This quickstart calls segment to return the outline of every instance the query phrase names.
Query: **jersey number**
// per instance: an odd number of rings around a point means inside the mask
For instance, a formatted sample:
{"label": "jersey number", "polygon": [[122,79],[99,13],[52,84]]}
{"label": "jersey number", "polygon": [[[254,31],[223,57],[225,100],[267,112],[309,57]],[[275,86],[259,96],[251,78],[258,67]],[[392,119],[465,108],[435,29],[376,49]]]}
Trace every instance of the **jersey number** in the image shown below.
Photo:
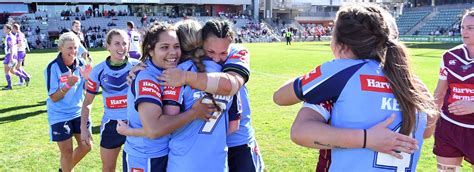
{"label": "jersey number", "polygon": [[[221,111],[219,112],[213,112],[213,114],[212,115],[216,118],[214,119],[212,118],[208,121],[210,122],[205,122],[201,129],[200,133],[207,134],[211,134],[214,129],[217,123],[221,117],[223,112],[226,110],[226,104],[222,102],[220,102],[216,100],[216,104],[221,108]],[[207,98],[202,99],[202,103],[207,104],[212,104],[212,100]]]}
{"label": "jersey number", "polygon": [[[396,158],[388,154],[383,153],[375,152],[375,164],[374,164],[376,168],[391,169],[396,170],[396,172],[405,172],[407,168],[408,169],[410,168],[413,154],[409,154],[404,152],[399,153],[404,158],[400,159]],[[400,128],[399,124],[396,130],[398,132]],[[413,137],[413,133],[409,135]]]}

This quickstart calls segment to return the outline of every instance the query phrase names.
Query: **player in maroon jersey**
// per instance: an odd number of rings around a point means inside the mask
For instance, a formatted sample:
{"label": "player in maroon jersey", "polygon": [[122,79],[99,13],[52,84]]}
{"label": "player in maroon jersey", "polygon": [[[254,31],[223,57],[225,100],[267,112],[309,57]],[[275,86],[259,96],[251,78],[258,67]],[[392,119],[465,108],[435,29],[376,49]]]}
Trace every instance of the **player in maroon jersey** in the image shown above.
{"label": "player in maroon jersey", "polygon": [[471,9],[463,16],[461,26],[461,33],[463,40],[463,44],[457,46],[445,52],[442,57],[439,79],[434,95],[436,103],[441,110],[441,117],[438,122],[435,133],[435,145],[432,152],[437,155],[438,171],[444,172],[453,171],[460,171],[461,165],[463,158],[470,163],[474,164],[474,150],[472,146],[474,143],[474,9]]}

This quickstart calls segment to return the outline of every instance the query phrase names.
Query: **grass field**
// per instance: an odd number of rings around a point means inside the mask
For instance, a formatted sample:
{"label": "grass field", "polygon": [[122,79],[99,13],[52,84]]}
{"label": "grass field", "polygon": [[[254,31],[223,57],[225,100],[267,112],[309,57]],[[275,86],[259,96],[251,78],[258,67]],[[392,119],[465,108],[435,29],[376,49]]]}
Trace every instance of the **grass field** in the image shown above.
{"label": "grass field", "polygon": [[[279,86],[290,79],[310,71],[315,66],[331,59],[332,57],[328,42],[324,43],[295,43],[291,46],[287,46],[283,43],[259,44],[244,44],[249,48],[251,55],[251,78],[248,84],[250,95],[253,121],[252,121],[264,160],[267,171],[314,171],[317,154],[315,150],[301,147],[292,143],[289,137],[290,127],[300,105],[288,107],[279,107],[272,103],[272,94]],[[31,52],[28,54],[25,68],[33,76],[29,87],[15,87],[10,91],[0,91],[0,171],[55,171],[59,166],[59,151],[56,143],[49,141],[49,136],[45,101],[47,97],[43,72],[47,64],[58,54],[54,51]],[[408,43],[415,73],[420,76],[432,92],[436,84],[440,60],[440,56],[446,49],[455,46],[447,44],[424,44]],[[76,167],[76,171],[100,171],[101,165],[99,153],[99,129],[100,121],[103,111],[102,97],[99,95],[94,102],[92,114],[93,124],[93,135],[95,144],[93,149]],[[431,152],[433,142],[432,138],[425,141],[422,151],[422,155],[418,164],[418,171],[436,171],[436,162],[435,157]],[[109,54],[103,50],[91,51],[96,64],[101,61]],[[470,171],[470,165],[464,164],[463,171]],[[4,86],[5,82],[2,74],[0,81],[0,86]],[[13,83],[18,82],[18,77],[13,77]],[[121,159],[117,165],[121,171]]]}

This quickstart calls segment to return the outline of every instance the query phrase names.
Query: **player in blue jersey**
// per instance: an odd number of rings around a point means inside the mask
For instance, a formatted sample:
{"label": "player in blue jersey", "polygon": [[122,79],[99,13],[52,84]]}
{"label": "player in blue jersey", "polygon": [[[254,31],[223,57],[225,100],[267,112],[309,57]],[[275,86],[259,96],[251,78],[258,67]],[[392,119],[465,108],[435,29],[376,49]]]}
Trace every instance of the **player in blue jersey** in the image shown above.
{"label": "player in blue jersey", "polygon": [[128,86],[126,83],[126,77],[131,68],[136,65],[139,61],[128,57],[129,42],[127,34],[124,30],[113,29],[108,32],[106,39],[106,47],[110,54],[105,61],[95,66],[90,74],[89,79],[86,84],[87,92],[82,106],[81,119],[81,139],[82,143],[88,146],[92,146],[92,137],[86,124],[89,119],[93,101],[100,88],[102,89],[103,102],[104,106],[104,114],[102,120],[100,134],[101,138],[100,143],[100,149],[102,164],[102,171],[115,171],[117,158],[122,146],[125,142],[125,136],[118,134],[116,130],[117,120],[127,120],[127,96]]}
{"label": "player in blue jersey", "polygon": [[238,92],[242,102],[242,114],[238,130],[234,133],[228,136],[227,141],[229,148],[228,157],[229,171],[263,171],[264,166],[254,134],[254,131],[251,125],[250,112],[250,108],[247,89],[244,84],[249,80],[250,70],[250,56],[247,49],[237,45],[231,44],[234,36],[231,25],[228,21],[216,20],[210,20],[203,26],[202,33],[202,37],[204,41],[203,46],[206,56],[210,57],[214,61],[222,65],[222,72],[204,73],[198,73],[190,71],[184,71],[177,69],[168,69],[159,78],[163,80],[165,85],[174,86],[188,85],[199,90],[214,94],[223,95],[236,95]]}
{"label": "player in blue jersey", "polygon": [[[30,75],[26,72],[22,66],[23,63],[26,56],[27,43],[27,39],[26,39],[24,34],[21,32],[19,24],[15,24],[14,23],[12,32],[15,34],[17,47],[17,60],[18,64],[15,67],[16,71],[20,72],[21,73],[25,76],[25,82],[26,86],[28,86],[30,79]],[[20,79],[18,85],[23,85],[23,77],[19,77]]]}
{"label": "player in blue jersey", "polygon": [[[306,102],[300,111],[292,127],[291,135],[293,142],[306,147],[321,149],[329,149],[330,157],[326,170],[334,171],[415,171],[423,138],[428,137],[432,134],[437,112],[425,86],[411,73],[407,59],[406,51],[400,43],[390,37],[390,30],[383,18],[383,12],[381,8],[369,5],[343,6],[338,13],[331,45],[336,60],[322,64],[309,73],[285,85],[274,94],[274,101],[280,105],[289,105],[302,101]],[[321,103],[328,103],[332,106],[329,111],[320,107]],[[358,158],[358,163],[346,163]]]}
{"label": "player in blue jersey", "polygon": [[123,162],[124,166],[124,171],[140,170],[145,171],[165,171],[168,159],[168,148],[169,134],[181,126],[201,116],[207,116],[208,110],[204,104],[194,104],[202,106],[197,107],[193,105],[193,110],[187,111],[183,113],[175,115],[163,114],[163,104],[162,100],[163,88],[160,84],[161,82],[155,77],[160,75],[164,69],[175,67],[179,61],[181,54],[179,42],[176,35],[175,28],[168,24],[156,23],[146,32],[142,48],[143,53],[142,60],[148,67],[144,70],[139,72],[131,85],[127,96],[128,102],[134,102],[134,105],[128,105],[128,112],[129,128],[125,128],[119,129],[126,123],[120,122],[117,130],[127,136],[125,145]]}
{"label": "player in blue jersey", "polygon": [[[227,146],[226,142],[227,134],[232,132],[228,130],[229,120],[237,120],[238,109],[237,100],[231,96],[211,95],[207,93],[205,103],[213,104],[220,108],[213,114],[214,118],[208,121],[201,119],[196,119],[178,129],[171,134],[171,139],[169,145],[170,151],[167,171],[228,171],[227,162]],[[205,54],[202,48],[202,41],[200,33],[201,26],[197,21],[187,20],[176,24],[178,29],[177,32],[183,54],[183,62],[178,65],[181,70],[198,72],[221,72],[221,66],[210,59],[204,59]],[[180,87],[165,87],[165,92],[168,96],[164,98],[165,107],[172,106],[167,110],[187,111],[195,104],[200,102],[204,92],[194,89],[187,85]]]}
{"label": "player in blue jersey", "polygon": [[[48,64],[44,72],[48,95],[47,102],[47,106],[48,122],[50,126],[50,130],[51,140],[57,143],[61,154],[60,159],[61,169],[64,171],[72,171],[75,165],[90,151],[91,147],[80,142],[80,135],[81,131],[80,126],[81,121],[80,118],[81,108],[84,98],[84,85],[88,77],[92,67],[76,56],[79,44],[79,39],[74,34],[69,32],[61,35],[58,44],[60,52],[54,60]],[[78,142],[77,147],[73,150],[72,137]],[[88,128],[90,129],[90,123],[87,121]]]}

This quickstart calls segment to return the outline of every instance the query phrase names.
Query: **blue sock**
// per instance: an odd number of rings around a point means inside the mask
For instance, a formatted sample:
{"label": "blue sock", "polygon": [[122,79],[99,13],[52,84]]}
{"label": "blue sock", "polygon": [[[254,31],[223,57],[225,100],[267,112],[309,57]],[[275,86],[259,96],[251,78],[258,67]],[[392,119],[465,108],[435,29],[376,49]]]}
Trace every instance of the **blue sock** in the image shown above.
{"label": "blue sock", "polygon": [[5,75],[7,82],[7,87],[11,87],[11,80],[10,75]]}

